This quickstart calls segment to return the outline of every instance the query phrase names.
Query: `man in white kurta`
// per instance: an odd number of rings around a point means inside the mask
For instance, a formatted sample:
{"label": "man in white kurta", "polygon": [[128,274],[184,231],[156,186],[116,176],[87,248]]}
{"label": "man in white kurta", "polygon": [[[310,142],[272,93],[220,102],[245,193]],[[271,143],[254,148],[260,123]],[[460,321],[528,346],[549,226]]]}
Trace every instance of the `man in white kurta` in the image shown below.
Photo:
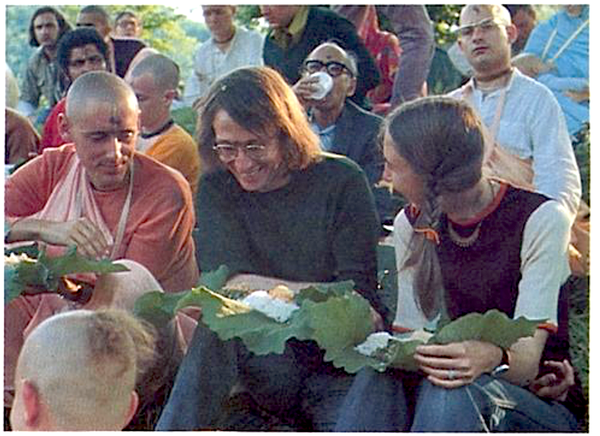
{"label": "man in white kurta", "polygon": [[[469,5],[462,10],[459,32],[459,44],[474,71],[474,76],[465,86],[450,93],[453,97],[467,99],[477,110],[496,142],[513,154],[531,163],[533,174],[532,184],[535,190],[561,202],[570,211],[573,221],[578,210],[581,194],[581,179],[563,113],[558,103],[550,90],[538,82],[525,76],[511,66],[510,46],[516,37],[516,29],[512,23],[508,11],[499,5]],[[500,27],[504,32],[493,32],[493,26]]]}
{"label": "man in white kurta", "polygon": [[245,29],[234,25],[233,18],[235,11],[235,6],[203,6],[203,11],[206,24],[212,36],[199,46],[194,58],[194,69],[186,83],[184,95],[184,104],[191,105],[205,95],[213,82],[220,77],[237,68],[249,66],[258,66],[263,65],[262,57],[264,41],[264,36],[255,31]]}

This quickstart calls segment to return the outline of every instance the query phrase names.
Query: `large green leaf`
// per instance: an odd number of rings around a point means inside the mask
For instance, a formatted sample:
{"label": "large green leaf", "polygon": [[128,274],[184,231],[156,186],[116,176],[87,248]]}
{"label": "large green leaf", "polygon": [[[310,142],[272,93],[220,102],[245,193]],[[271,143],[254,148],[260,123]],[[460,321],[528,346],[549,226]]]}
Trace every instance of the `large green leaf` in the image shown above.
{"label": "large green leaf", "polygon": [[136,303],[137,314],[153,322],[170,320],[183,307],[194,306],[202,308],[203,322],[223,340],[240,338],[249,350],[259,355],[283,352],[287,341],[292,338],[303,340],[314,340],[325,352],[324,360],[353,374],[366,366],[383,372],[389,367],[414,371],[418,369],[413,357],[417,346],[426,343],[444,344],[469,340],[482,340],[507,348],[520,338],[533,335],[540,321],[530,321],[523,318],[513,320],[497,310],[492,310],[484,314],[470,314],[441,326],[435,333],[421,331],[391,337],[386,345],[368,356],[361,353],[355,348],[368,338],[372,330],[370,304],[354,290],[352,281],[327,285],[310,286],[297,292],[294,300],[299,307],[286,322],[279,322],[229,296],[237,295],[224,288],[216,293],[205,287],[201,287],[177,294],[152,293],[142,296]]}
{"label": "large green leaf", "polygon": [[59,280],[63,277],[71,274],[84,273],[94,273],[101,274],[128,271],[128,268],[123,265],[114,263],[107,259],[97,260],[89,259],[77,254],[76,247],[71,247],[63,256],[50,257],[46,256],[45,251],[41,250],[37,259],[32,258],[25,254],[5,256],[5,263],[4,267],[5,275],[5,305],[25,291],[29,293],[50,293],[57,292],[59,287]]}
{"label": "large green leaf", "polygon": [[314,331],[313,337],[320,346],[326,350],[325,360],[333,361],[347,349],[351,349],[357,344],[365,340],[373,328],[371,318],[370,306],[366,299],[352,291],[344,295],[331,297],[324,302],[317,302],[306,300],[301,308],[309,313],[310,325]]}
{"label": "large green leaf", "polygon": [[488,342],[503,348],[508,348],[521,338],[532,336],[540,323],[546,320],[528,320],[522,317],[515,320],[511,319],[505,314],[493,308],[484,314],[474,313],[466,315],[444,325],[426,340],[415,335],[400,335],[389,341],[387,346],[376,351],[370,356],[362,356],[355,350],[344,350],[344,356],[337,356],[337,360],[349,372],[355,372],[365,366],[370,366],[380,371],[384,371],[388,367],[400,368],[411,371],[417,370],[417,366],[413,356],[419,344],[446,344],[471,340],[478,340]]}
{"label": "large green leaf", "polygon": [[307,300],[317,302],[322,302],[326,301],[333,296],[343,296],[354,291],[354,282],[350,280],[341,282],[316,284],[312,285],[300,290],[295,297],[295,301],[300,304]]}
{"label": "large green leaf", "polygon": [[212,290],[218,290],[224,287],[228,280],[231,273],[229,268],[225,265],[221,265],[217,270],[206,272],[202,272],[201,276],[197,287],[205,287]]}
{"label": "large green leaf", "polygon": [[478,340],[492,343],[502,348],[508,348],[519,339],[523,337],[533,336],[538,325],[547,320],[528,320],[522,316],[514,320],[510,318],[504,313],[496,309],[492,309],[483,314],[477,313],[471,313],[454,320],[437,331],[428,343],[446,344],[454,342],[460,342],[468,340]]}

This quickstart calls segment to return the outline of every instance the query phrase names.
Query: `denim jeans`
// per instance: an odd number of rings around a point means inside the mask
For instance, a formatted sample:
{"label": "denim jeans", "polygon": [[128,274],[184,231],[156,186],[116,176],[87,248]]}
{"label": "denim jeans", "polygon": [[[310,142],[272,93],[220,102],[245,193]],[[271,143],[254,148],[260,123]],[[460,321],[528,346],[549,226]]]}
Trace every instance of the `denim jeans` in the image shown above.
{"label": "denim jeans", "polygon": [[[338,419],[338,411],[352,383],[352,377],[323,363],[321,356],[314,352],[313,344],[292,341],[281,355],[256,356],[247,350],[240,340],[221,341],[218,336],[200,322],[179,370],[170,396],[156,427],[160,431],[216,429],[222,417],[224,405],[229,398],[232,388],[242,386],[264,413],[272,414],[291,426],[299,422],[307,423],[308,427],[298,430],[331,431]],[[257,422],[259,418],[238,420],[248,423]],[[240,428],[235,430],[253,430],[253,428]]]}
{"label": "denim jeans", "polygon": [[340,411],[340,418],[335,428],[336,431],[403,431],[428,432],[469,432],[492,431],[499,432],[528,431],[545,432],[549,431],[570,432],[577,430],[577,423],[573,415],[563,406],[555,402],[549,402],[542,400],[529,391],[500,379],[485,375],[481,376],[470,385],[455,389],[447,389],[436,386],[426,380],[421,381],[418,391],[414,417],[407,406],[411,392],[407,392],[402,380],[398,375],[403,373],[393,371],[382,373],[367,368],[358,374]]}

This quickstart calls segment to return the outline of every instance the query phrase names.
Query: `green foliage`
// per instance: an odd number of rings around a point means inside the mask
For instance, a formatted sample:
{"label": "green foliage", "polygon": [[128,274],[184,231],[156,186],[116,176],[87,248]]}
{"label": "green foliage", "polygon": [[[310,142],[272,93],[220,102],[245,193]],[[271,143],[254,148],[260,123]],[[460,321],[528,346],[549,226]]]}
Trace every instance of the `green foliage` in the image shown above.
{"label": "green foliage", "polygon": [[[416,347],[421,343],[443,344],[468,340],[479,340],[493,343],[506,349],[521,337],[532,336],[540,321],[529,321],[522,318],[513,321],[496,309],[483,314],[469,314],[441,327],[426,341],[422,335],[406,337],[393,337],[386,347],[369,356],[359,353],[355,347],[364,342],[372,331],[370,304],[354,290],[352,281],[307,287],[299,291],[293,300],[299,307],[286,322],[276,321],[242,302],[227,296],[236,295],[225,289],[214,291],[202,286],[178,294],[150,293],[139,298],[135,305],[135,314],[154,323],[165,323],[175,316],[177,311],[189,306],[202,307],[202,321],[223,340],[240,338],[248,349],[255,354],[283,353],[287,340],[294,338],[301,340],[314,340],[325,352],[324,360],[353,374],[367,365],[381,371],[391,366],[411,370],[417,370],[413,357]],[[218,287],[225,281],[229,271],[224,269],[210,275],[207,281]]]}
{"label": "green foliage", "polygon": [[[157,325],[167,322],[180,310],[189,306],[202,307],[202,321],[224,341],[236,337],[241,339],[249,350],[258,355],[283,352],[288,339],[295,338],[302,340],[314,339],[329,353],[329,359],[334,359],[341,350],[352,346],[358,341],[364,340],[370,331],[370,306],[364,298],[352,291],[352,282],[344,282],[328,285],[311,286],[300,291],[295,301],[300,307],[287,322],[279,322],[250,307],[246,304],[226,296],[230,291],[223,289],[216,292],[202,286],[177,294],[151,293],[141,296],[136,302],[134,310],[135,314]],[[227,277],[227,271],[223,270],[216,276]],[[216,283],[221,279],[217,277],[208,280]]]}
{"label": "green foliage", "polygon": [[463,5],[451,4],[446,4],[444,5],[428,5],[427,10],[434,27],[435,40],[438,46],[442,47],[446,47],[453,43],[456,39],[456,35],[452,31],[452,26],[459,24],[460,11]]}
{"label": "green foliage", "polygon": [[577,134],[573,143],[576,158],[580,172],[582,187],[582,199],[590,206],[590,126],[589,121]]}
{"label": "green foliage", "polygon": [[444,344],[469,340],[477,340],[491,343],[505,349],[510,347],[514,343],[521,337],[533,336],[538,325],[547,320],[528,320],[522,317],[515,320],[510,319],[506,314],[494,309],[483,314],[477,313],[468,314],[455,320],[440,328],[429,341],[429,343]]}
{"label": "green foliage", "polygon": [[96,273],[101,274],[128,271],[127,267],[114,263],[109,259],[94,260],[78,255],[75,247],[71,247],[64,255],[55,257],[48,257],[42,249],[36,259],[26,254],[5,253],[4,264],[5,277],[4,281],[5,291],[5,305],[15,298],[22,294],[25,290],[29,293],[40,293],[57,292],[59,287],[59,280],[66,275],[81,273]]}
{"label": "green foliage", "polygon": [[[177,13],[173,7],[158,5],[102,5],[111,17],[115,17],[118,13],[125,9],[131,10],[141,18],[143,25],[142,39],[160,52],[172,58],[180,67],[182,74],[182,79],[185,80],[191,71],[194,51],[200,39],[195,35],[201,35],[202,31],[206,32],[204,25],[190,21],[187,17]],[[34,49],[29,46],[27,40],[29,20],[33,13],[39,6],[19,6],[6,6],[6,60],[17,77],[22,77],[27,61]],[[69,23],[74,27],[78,13],[82,6],[72,5],[54,6],[65,15]]]}
{"label": "green foliage", "polygon": [[175,123],[183,128],[191,135],[194,137],[196,128],[197,112],[193,108],[189,107],[181,107],[176,109],[172,110],[171,114]]}

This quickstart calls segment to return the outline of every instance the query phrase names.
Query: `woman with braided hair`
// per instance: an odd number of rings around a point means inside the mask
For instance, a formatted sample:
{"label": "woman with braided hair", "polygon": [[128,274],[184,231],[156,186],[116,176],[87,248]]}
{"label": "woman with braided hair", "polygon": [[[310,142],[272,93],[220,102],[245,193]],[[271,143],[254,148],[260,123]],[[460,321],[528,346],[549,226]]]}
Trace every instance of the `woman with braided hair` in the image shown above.
{"label": "woman with braided hair", "polygon": [[484,140],[482,124],[475,112],[465,103],[442,97],[427,97],[402,105],[387,117],[383,131],[383,146],[385,161],[384,179],[409,200],[410,205],[397,215],[394,225],[394,241],[398,266],[398,304],[393,329],[399,332],[434,330],[439,322],[458,318],[469,313],[498,309],[512,318],[524,317],[533,320],[548,320],[530,337],[522,338],[506,350],[488,342],[473,340],[442,345],[420,345],[413,356],[420,370],[416,373],[391,369],[382,374],[369,368],[358,374],[344,404],[336,431],[509,431],[514,430],[571,431],[576,428],[575,417],[558,400],[564,400],[572,383],[573,371],[568,362],[568,341],[566,299],[559,298],[561,286],[568,276],[567,249],[569,238],[569,217],[561,204],[542,195],[513,187],[500,180],[490,178],[482,171]]}

